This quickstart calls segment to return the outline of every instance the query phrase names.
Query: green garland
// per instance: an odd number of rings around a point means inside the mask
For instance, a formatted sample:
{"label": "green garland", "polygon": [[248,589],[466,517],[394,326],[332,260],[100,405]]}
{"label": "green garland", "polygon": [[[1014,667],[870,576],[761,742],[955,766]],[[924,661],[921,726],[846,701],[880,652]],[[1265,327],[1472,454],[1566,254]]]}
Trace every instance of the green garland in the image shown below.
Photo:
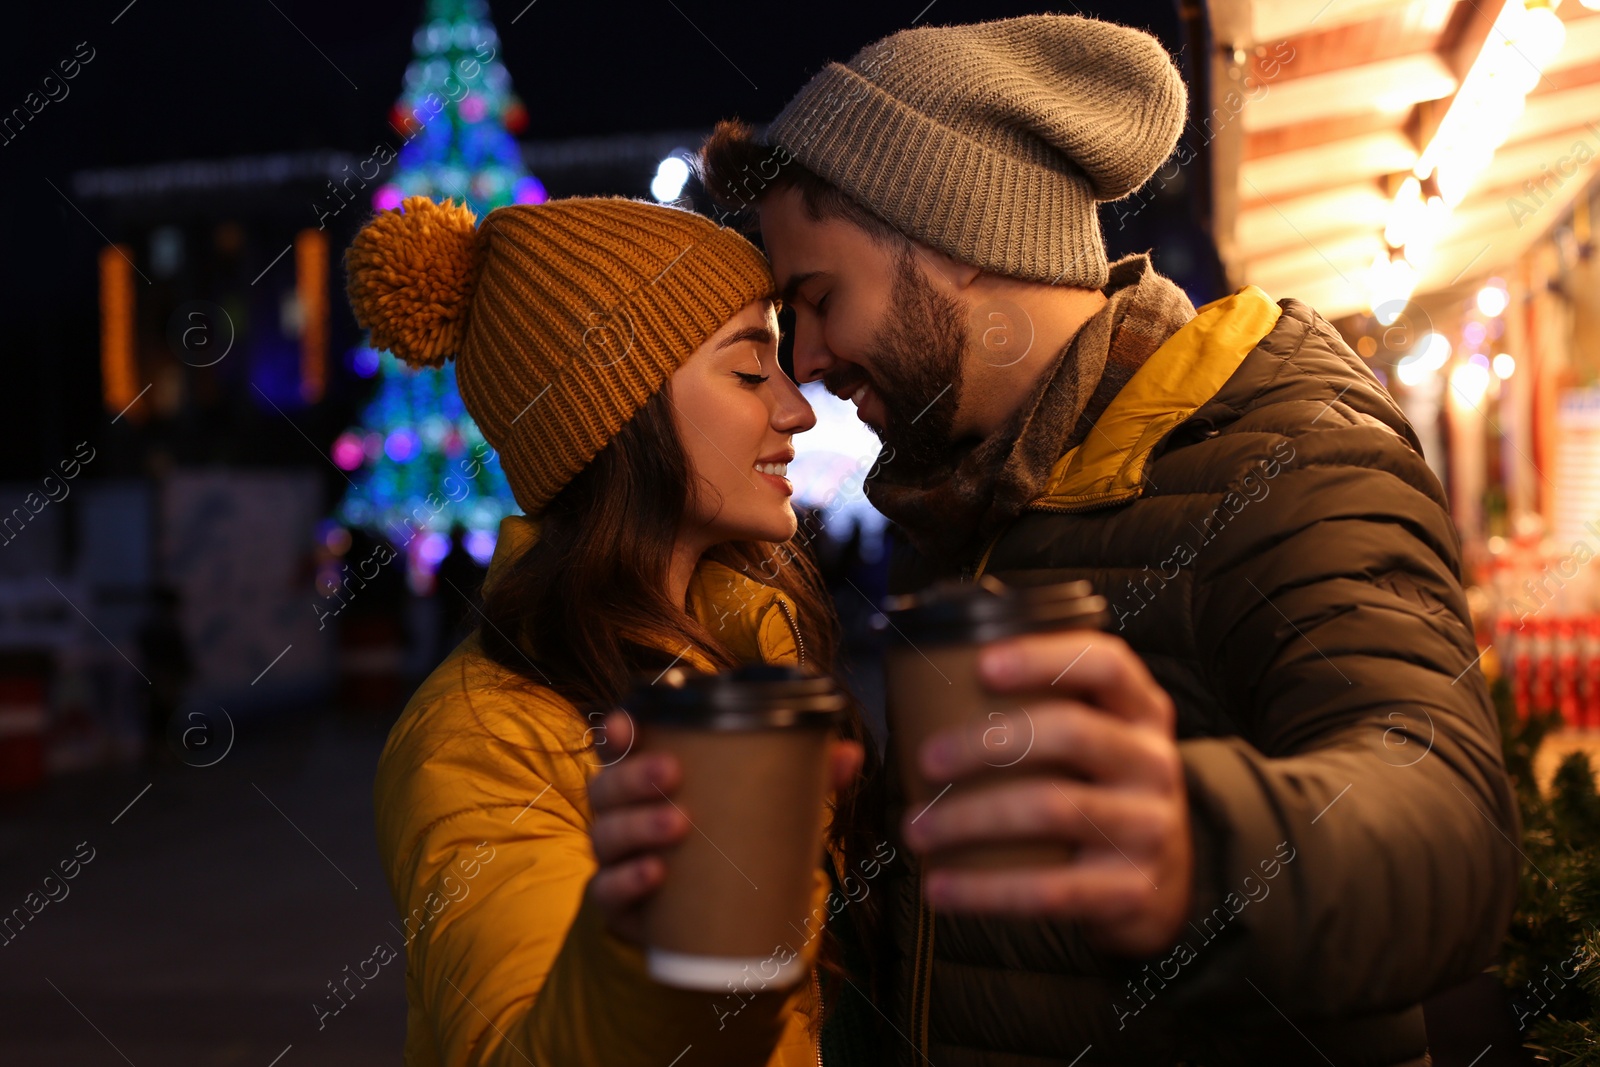
{"label": "green garland", "polygon": [[1563,725],[1559,712],[1546,710],[1518,719],[1507,678],[1503,675],[1491,687],[1501,727],[1506,767],[1516,793],[1522,824],[1525,862],[1521,872],[1518,899],[1497,972],[1507,992],[1513,1018],[1526,1047],[1538,1054],[1538,1061],[1578,1067],[1600,1067],[1600,798],[1586,752],[1571,752],[1559,765],[1548,790],[1541,794],[1534,773],[1534,759],[1545,738]]}

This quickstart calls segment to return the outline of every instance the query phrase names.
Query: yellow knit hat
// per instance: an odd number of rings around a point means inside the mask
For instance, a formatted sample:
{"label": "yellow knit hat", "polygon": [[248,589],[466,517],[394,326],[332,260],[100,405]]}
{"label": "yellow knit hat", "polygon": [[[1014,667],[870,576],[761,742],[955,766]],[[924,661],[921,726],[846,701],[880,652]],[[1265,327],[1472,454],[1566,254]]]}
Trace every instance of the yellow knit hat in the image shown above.
{"label": "yellow knit hat", "polygon": [[707,338],[753,300],[773,296],[774,284],[764,257],[744,237],[693,212],[620,197],[575,198],[497,208],[475,229],[476,216],[464,205],[414,196],[368,220],[344,255],[349,302],[375,348],[387,350],[414,367],[437,367],[453,356],[464,405],[498,454],[518,504],[533,517],[586,465]]}

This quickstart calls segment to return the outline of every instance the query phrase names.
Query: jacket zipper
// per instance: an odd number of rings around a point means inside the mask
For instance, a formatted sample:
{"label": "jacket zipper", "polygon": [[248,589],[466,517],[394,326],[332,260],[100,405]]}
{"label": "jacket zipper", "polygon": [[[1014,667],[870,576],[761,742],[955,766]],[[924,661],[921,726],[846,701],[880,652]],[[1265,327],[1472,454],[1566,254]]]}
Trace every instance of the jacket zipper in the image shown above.
{"label": "jacket zipper", "polygon": [[817,1023],[815,1042],[815,1054],[817,1067],[824,1067],[821,1049],[821,1035],[823,1015],[823,1003],[820,979],[817,967],[813,965],[812,974],[815,1007]]}
{"label": "jacket zipper", "polygon": [[[931,946],[924,957],[921,935],[926,921],[930,943],[932,933],[931,910],[924,901],[921,892],[921,875],[919,870],[917,896],[919,910],[918,941],[916,960],[921,995],[914,1009],[918,1014],[913,1027],[921,1027],[926,1023],[932,971],[932,957]],[[1130,490],[1118,490],[1072,505],[1031,505],[1026,509],[1059,513],[1075,513],[1093,510],[1142,495],[1142,486]],[[979,558],[964,568],[962,581],[974,581],[982,573],[993,551],[1010,528],[1010,524],[995,535]],[[916,1029],[915,1051],[924,1056],[925,1030]]]}
{"label": "jacket zipper", "polygon": [[[916,893],[918,912],[917,948],[914,957],[915,976],[912,1027],[912,1041],[915,1052],[925,1060],[926,1034],[932,972],[932,910],[924,901],[921,890],[921,873],[919,869]],[[1072,505],[1031,505],[1026,509],[1062,513],[1073,513],[1093,510],[1142,495],[1142,486],[1130,490],[1118,490]],[[975,581],[985,568],[993,551],[1010,528],[1009,524],[991,539],[981,556],[965,565],[962,572],[961,581]],[[926,947],[923,938],[924,930],[927,934]]]}
{"label": "jacket zipper", "polygon": [[[817,1026],[814,1041],[815,1056],[817,1067],[824,1067],[821,1049],[821,1034],[823,1014],[823,1003],[820,979],[817,968],[813,966],[811,975]],[[796,643],[798,663],[805,664],[805,648],[802,635],[795,619],[781,595],[776,602],[790,626]]]}
{"label": "jacket zipper", "polygon": [[805,648],[802,635],[796,621],[784,600],[780,597],[776,602],[788,621],[795,638],[799,663],[805,664]]}
{"label": "jacket zipper", "polygon": [[914,956],[915,978],[911,1026],[913,1047],[919,1058],[926,1059],[928,1017],[933,967],[933,916],[931,907],[925,902],[922,891],[922,874],[919,868],[917,875],[917,884],[914,890],[918,907],[917,944]]}

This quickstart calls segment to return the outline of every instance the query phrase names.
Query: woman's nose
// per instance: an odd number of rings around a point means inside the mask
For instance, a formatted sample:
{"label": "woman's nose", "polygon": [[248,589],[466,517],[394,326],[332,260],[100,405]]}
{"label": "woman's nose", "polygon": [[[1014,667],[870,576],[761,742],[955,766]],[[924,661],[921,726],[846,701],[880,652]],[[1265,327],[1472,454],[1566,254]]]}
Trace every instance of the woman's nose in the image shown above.
{"label": "woman's nose", "polygon": [[814,427],[817,421],[814,409],[799,388],[791,384],[785,392],[787,395],[774,413],[773,427],[783,433],[801,433]]}

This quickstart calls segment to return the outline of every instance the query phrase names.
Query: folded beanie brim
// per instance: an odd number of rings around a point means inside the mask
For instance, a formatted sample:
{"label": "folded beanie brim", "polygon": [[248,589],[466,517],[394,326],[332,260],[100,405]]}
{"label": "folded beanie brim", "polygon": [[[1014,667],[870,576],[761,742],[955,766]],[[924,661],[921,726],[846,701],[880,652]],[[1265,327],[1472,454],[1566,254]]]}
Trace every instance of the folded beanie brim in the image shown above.
{"label": "folded beanie brim", "polygon": [[804,93],[808,106],[790,108],[767,128],[766,139],[792,153],[803,165],[909,236],[958,259],[1008,276],[1055,284],[1071,275],[1070,284],[1101,289],[1108,281],[1108,265],[1089,180],[1066,156],[1056,155],[1053,166],[1001,154],[916,111],[846,66],[834,62],[817,74]]}

